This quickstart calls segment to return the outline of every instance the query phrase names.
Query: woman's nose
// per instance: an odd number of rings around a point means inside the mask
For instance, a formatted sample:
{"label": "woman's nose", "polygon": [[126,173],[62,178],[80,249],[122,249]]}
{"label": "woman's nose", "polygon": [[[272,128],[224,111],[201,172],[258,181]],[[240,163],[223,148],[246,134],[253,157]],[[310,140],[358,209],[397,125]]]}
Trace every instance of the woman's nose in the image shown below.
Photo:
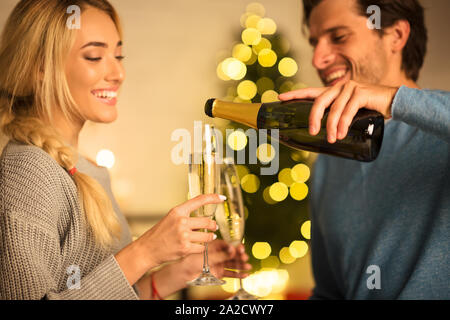
{"label": "woman's nose", "polygon": [[118,82],[116,83],[121,83],[124,81],[125,77],[125,70],[123,66],[120,61],[115,58],[108,64],[108,71],[106,80],[111,81]]}

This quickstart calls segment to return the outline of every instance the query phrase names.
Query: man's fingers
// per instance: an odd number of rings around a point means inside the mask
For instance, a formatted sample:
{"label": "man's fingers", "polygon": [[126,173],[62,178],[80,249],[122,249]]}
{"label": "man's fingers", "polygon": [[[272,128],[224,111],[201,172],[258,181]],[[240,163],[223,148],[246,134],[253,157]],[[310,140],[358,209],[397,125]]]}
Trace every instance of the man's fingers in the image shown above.
{"label": "man's fingers", "polygon": [[347,135],[349,126],[352,122],[352,121],[359,109],[364,107],[364,104],[360,96],[358,96],[354,95],[350,100],[347,105],[340,118],[337,129],[337,133],[338,139],[343,139]]}
{"label": "man's fingers", "polygon": [[225,200],[224,196],[220,196],[216,194],[208,194],[204,195],[200,195],[194,198],[189,200],[173,209],[176,212],[182,215],[188,216],[190,213],[207,204],[217,204],[222,202]]}
{"label": "man's fingers", "polygon": [[337,84],[330,88],[326,88],[327,90],[325,91],[315,100],[310,112],[309,119],[309,133],[312,135],[316,135],[320,131],[321,125],[321,121],[323,117],[326,107],[327,109],[340,93],[342,88],[343,84]]}
{"label": "man's fingers", "polygon": [[211,254],[209,254],[209,262],[211,266],[218,265],[216,264],[221,264],[226,261],[230,258],[228,254],[226,252],[222,251],[218,251]]}
{"label": "man's fingers", "polygon": [[296,99],[314,99],[322,94],[328,88],[303,88],[305,89],[301,89],[284,93],[280,94],[278,98],[283,101],[291,100]]}
{"label": "man's fingers", "polygon": [[335,100],[331,106],[327,119],[327,139],[330,144],[336,142],[337,131],[337,127],[342,114],[348,102],[351,98],[353,94],[355,86],[354,82],[347,82],[343,87],[342,91]]}

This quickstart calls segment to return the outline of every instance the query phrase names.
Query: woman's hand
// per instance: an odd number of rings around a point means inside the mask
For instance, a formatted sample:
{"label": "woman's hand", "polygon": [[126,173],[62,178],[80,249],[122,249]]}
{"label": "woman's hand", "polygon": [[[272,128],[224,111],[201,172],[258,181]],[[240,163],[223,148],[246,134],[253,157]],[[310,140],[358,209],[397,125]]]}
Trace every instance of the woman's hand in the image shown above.
{"label": "woman's hand", "polygon": [[216,235],[210,232],[194,231],[197,230],[207,229],[214,232],[218,229],[215,221],[208,217],[190,217],[190,213],[207,204],[217,204],[223,201],[218,195],[214,194],[208,195],[200,195],[172,209],[162,220],[136,240],[141,243],[151,260],[153,265],[157,266],[163,263],[176,260],[190,254],[201,253],[205,250],[203,243],[213,241]]}
{"label": "woman's hand", "polygon": [[187,255],[191,254],[202,253],[204,249],[203,243],[212,241],[215,237],[214,233],[201,232],[193,230],[200,229],[207,229],[213,231],[217,231],[216,222],[208,217],[190,217],[190,213],[207,204],[217,204],[222,202],[221,196],[214,194],[200,195],[174,208],[162,219],[153,227],[136,240],[117,253],[115,257],[130,284],[133,285],[145,272],[166,262],[177,260]]}
{"label": "woman's hand", "polygon": [[330,108],[327,121],[327,139],[329,143],[333,143],[346,137],[350,125],[358,110],[362,108],[378,111],[387,119],[391,118],[391,108],[392,102],[399,88],[359,83],[351,80],[346,82],[342,81],[331,87],[315,88],[307,88],[284,93],[279,95],[279,99],[283,101],[295,99],[315,99],[314,103],[309,116],[309,134],[314,135],[319,133],[321,125],[321,121],[324,115],[325,109]]}

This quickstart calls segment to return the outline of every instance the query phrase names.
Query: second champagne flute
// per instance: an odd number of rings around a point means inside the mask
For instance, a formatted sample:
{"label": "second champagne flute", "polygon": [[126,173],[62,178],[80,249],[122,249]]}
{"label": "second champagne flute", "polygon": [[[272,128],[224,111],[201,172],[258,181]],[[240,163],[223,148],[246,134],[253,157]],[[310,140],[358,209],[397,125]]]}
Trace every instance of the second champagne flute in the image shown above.
{"label": "second champagne flute", "polygon": [[[225,241],[234,246],[241,244],[244,234],[245,224],[244,211],[241,188],[238,174],[232,158],[226,158],[221,166],[220,171],[221,193],[227,197],[224,203],[218,205],[216,212],[216,220],[219,226],[220,232]],[[247,292],[243,287],[241,277],[239,277],[239,290],[228,300],[256,300],[259,298]],[[240,272],[241,266],[237,266],[236,271],[238,273]]]}

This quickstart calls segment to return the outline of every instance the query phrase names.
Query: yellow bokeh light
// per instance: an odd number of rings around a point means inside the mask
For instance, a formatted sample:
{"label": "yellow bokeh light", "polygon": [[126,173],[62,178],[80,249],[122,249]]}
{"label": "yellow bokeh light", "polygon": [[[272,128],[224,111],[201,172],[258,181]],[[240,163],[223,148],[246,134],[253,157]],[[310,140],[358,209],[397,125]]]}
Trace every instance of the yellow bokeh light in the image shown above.
{"label": "yellow bokeh light", "polygon": [[259,20],[257,24],[257,29],[264,35],[271,35],[275,33],[277,29],[277,27],[275,21],[269,18],[263,18]]}
{"label": "yellow bokeh light", "polygon": [[237,92],[239,97],[242,99],[246,100],[250,100],[255,97],[255,96],[257,92],[257,87],[255,83],[253,81],[249,80],[245,80],[241,82],[240,82],[237,88]]}
{"label": "yellow bokeh light", "polygon": [[257,60],[258,56],[252,51],[252,55],[250,59],[244,63],[247,65],[253,65]]}
{"label": "yellow bokeh light", "polygon": [[222,63],[222,69],[225,74],[225,75],[234,80],[239,80],[243,78],[246,75],[247,69],[246,65],[241,61],[235,58],[226,58]]}
{"label": "yellow bokeh light", "polygon": [[251,103],[251,100],[246,100],[242,99],[239,97],[234,97],[232,101],[236,103]]}
{"label": "yellow bokeh light", "polygon": [[238,151],[244,149],[247,143],[247,137],[243,131],[241,130],[236,130],[229,134],[227,138],[227,142],[230,148],[236,151]]}
{"label": "yellow bokeh light", "polygon": [[286,58],[281,59],[278,65],[278,69],[281,74],[286,77],[290,77],[294,76],[297,72],[298,70],[298,66],[294,59],[293,59],[289,57],[284,57]]}
{"label": "yellow bokeh light", "polygon": [[288,247],[284,247],[280,250],[279,255],[280,261],[285,264],[290,264],[294,262],[295,262],[296,258],[292,256]]}
{"label": "yellow bokeh light", "polygon": [[227,282],[221,286],[224,291],[230,293],[234,293],[238,291],[240,285],[239,280],[240,279],[234,278],[223,278],[224,282],[225,281]]}
{"label": "yellow bokeh light", "polygon": [[261,102],[264,103],[268,103],[272,102],[279,101],[278,97],[279,93],[273,90],[266,90],[261,96]]}
{"label": "yellow bokeh light", "polygon": [[274,47],[276,47],[278,52],[282,55],[287,54],[290,49],[290,44],[288,40],[284,37],[280,35],[274,44]]}
{"label": "yellow bokeh light", "polygon": [[261,16],[259,17],[263,17],[265,14],[265,10],[264,6],[260,3],[256,2],[251,2],[253,3],[248,4],[246,8],[246,12],[249,14],[255,14]]}
{"label": "yellow bokeh light", "polygon": [[253,14],[249,13],[245,12],[247,13],[242,14],[240,18],[240,24],[242,28],[246,28],[245,24],[247,19],[250,15],[251,15]]}
{"label": "yellow bokeh light", "polygon": [[280,93],[282,93],[286,92],[291,91],[294,84],[293,82],[288,80],[288,81],[283,82],[280,87]]}
{"label": "yellow bokeh light", "polygon": [[280,262],[277,256],[270,256],[265,259],[261,260],[261,267],[264,268],[273,268],[275,269],[279,267],[280,263]]}
{"label": "yellow bokeh light", "polygon": [[260,51],[264,49],[271,49],[272,47],[271,43],[268,39],[264,38],[261,38],[260,42],[256,45],[252,46],[253,50],[253,51],[255,54],[259,54]]}
{"label": "yellow bokeh light", "polygon": [[297,162],[301,161],[302,159],[302,153],[299,151],[292,151],[290,154],[291,159]]}
{"label": "yellow bokeh light", "polygon": [[105,149],[100,149],[102,150],[99,150],[96,156],[96,162],[98,166],[105,167],[111,169],[113,166],[115,162],[115,157],[113,152],[109,150]]}
{"label": "yellow bokeh light", "polygon": [[254,193],[259,189],[260,185],[260,181],[258,177],[256,175],[252,174],[246,174],[241,180],[241,186],[244,191],[248,193]]}
{"label": "yellow bokeh light", "polygon": [[275,149],[271,144],[263,143],[265,144],[261,144],[257,149],[256,154],[258,159],[264,164],[271,162],[275,157],[276,153]]}
{"label": "yellow bokeh light", "polygon": [[248,168],[244,165],[235,165],[238,176],[240,180],[246,175],[250,172]]}
{"label": "yellow bokeh light", "polygon": [[277,273],[277,280],[274,284],[272,288],[272,293],[279,293],[283,291],[286,287],[288,283],[289,277],[287,270],[283,269],[278,269],[274,271]]}
{"label": "yellow bokeh light", "polygon": [[273,90],[275,86],[273,80],[267,77],[260,77],[256,82],[257,87],[257,91],[261,96],[265,91],[269,90]]}
{"label": "yellow bokeh light", "polygon": [[310,175],[310,170],[308,166],[300,163],[300,164],[295,165],[292,169],[292,175],[293,179],[297,182],[305,182],[309,179]]}
{"label": "yellow bokeh light", "polygon": [[277,60],[277,56],[275,52],[273,50],[269,49],[263,49],[259,52],[258,57],[258,61],[261,66],[266,67],[271,67],[275,64]]}
{"label": "yellow bokeh light", "polygon": [[223,70],[224,70],[223,66],[223,62],[222,62],[220,63],[219,63],[216,71],[217,75],[221,80],[226,81],[231,80],[231,78],[227,76]]}
{"label": "yellow bokeh light", "polygon": [[271,198],[274,200],[279,202],[285,200],[289,193],[289,190],[285,183],[280,182],[276,182],[270,186],[269,193]]}
{"label": "yellow bokeh light", "polygon": [[[247,219],[249,215],[249,211],[247,207],[245,205],[244,207],[244,220],[245,220]],[[243,242],[244,244],[244,240],[243,238]]]}
{"label": "yellow bokeh light", "polygon": [[283,269],[279,269],[277,270],[278,276],[278,280],[282,282],[287,283],[289,279],[289,274],[287,270]]}
{"label": "yellow bokeh light", "polygon": [[242,31],[241,38],[243,43],[247,45],[256,45],[260,42],[261,38],[261,34],[260,31],[254,28],[247,28]]}
{"label": "yellow bokeh light", "polygon": [[257,29],[257,25],[259,21],[261,18],[260,16],[255,14],[252,14],[248,16],[245,22],[245,27],[248,28],[252,28]]}
{"label": "yellow bokeh light", "polygon": [[243,62],[245,62],[249,60],[251,58],[252,54],[252,48],[244,44],[240,43],[240,44],[235,45],[232,50],[232,56],[237,59]]}
{"label": "yellow bokeh light", "polygon": [[307,254],[308,249],[308,246],[306,242],[304,241],[295,240],[290,244],[289,249],[290,254],[295,258],[300,258]]}
{"label": "yellow bokeh light", "polygon": [[270,254],[272,250],[270,244],[266,242],[255,242],[252,247],[252,253],[254,257],[261,260],[265,259],[270,256]]}
{"label": "yellow bokeh light", "polygon": [[267,203],[272,205],[277,203],[277,201],[274,201],[271,197],[269,192],[270,188],[270,186],[269,186],[265,188],[263,192],[263,200]]}
{"label": "yellow bokeh light", "polygon": [[278,174],[278,180],[283,183],[287,186],[289,187],[295,182],[291,174],[291,169],[289,168],[283,168]]}
{"label": "yellow bokeh light", "polygon": [[300,229],[302,236],[306,239],[310,239],[311,237],[311,222],[309,219],[302,224]]}
{"label": "yellow bokeh light", "polygon": [[292,184],[290,188],[290,194],[293,199],[299,201],[305,199],[308,193],[308,186],[304,183],[300,183],[296,182]]}
{"label": "yellow bokeh light", "polygon": [[268,281],[267,280],[262,273],[263,272],[256,272],[243,280],[243,286],[246,291],[254,295],[261,297],[266,296],[270,294],[272,289],[272,283]]}

